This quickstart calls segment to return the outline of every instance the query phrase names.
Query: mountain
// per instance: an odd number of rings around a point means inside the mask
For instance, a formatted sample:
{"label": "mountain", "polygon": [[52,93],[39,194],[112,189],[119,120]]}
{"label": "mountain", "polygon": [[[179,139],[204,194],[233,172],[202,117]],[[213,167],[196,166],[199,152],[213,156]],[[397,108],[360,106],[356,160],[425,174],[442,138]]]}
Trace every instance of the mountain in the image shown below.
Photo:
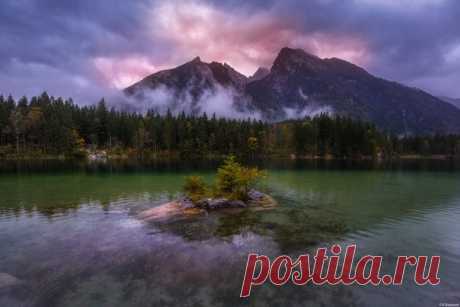
{"label": "mountain", "polygon": [[[198,58],[178,67],[153,74],[124,90],[127,95],[141,101],[153,101],[160,98],[168,97],[166,105],[172,110],[183,110],[194,113],[212,110],[227,104],[230,98],[232,108],[243,114],[257,114],[264,119],[275,121],[327,112],[332,114],[345,115],[374,122],[379,128],[400,134],[460,133],[460,110],[448,103],[421,90],[373,76],[362,68],[346,61],[336,58],[321,59],[300,49],[282,48],[270,70],[261,68],[252,77],[247,78],[228,65],[215,62],[205,63]],[[168,95],[151,95],[166,90]]]}
{"label": "mountain", "polygon": [[257,69],[257,70],[252,76],[248,78],[249,83],[250,82],[262,79],[267,76],[270,72],[269,68],[261,67]]}
{"label": "mountain", "polygon": [[375,77],[363,69],[353,64],[337,58],[323,59],[307,53],[300,49],[283,48],[275,60],[269,75],[261,80],[251,82],[247,85],[246,90],[256,108],[263,110],[265,117],[276,120],[285,117],[289,114],[288,110],[295,110],[290,112],[296,114],[317,109],[325,108],[336,114],[342,114],[374,122],[378,127],[398,133],[417,134],[439,132],[460,132],[460,111],[449,104],[423,91]]}
{"label": "mountain", "polygon": [[198,56],[191,61],[175,68],[158,72],[148,76],[140,81],[125,89],[124,93],[135,100],[146,103],[149,107],[156,108],[162,111],[169,109],[174,112],[184,111],[188,113],[199,114],[207,110],[203,105],[213,98],[217,100],[223,95],[232,100],[237,108],[238,101],[242,101],[241,95],[243,95],[248,78],[228,65],[216,62],[208,63],[203,62]]}
{"label": "mountain", "polygon": [[460,109],[460,98],[453,98],[442,96],[440,97],[438,97],[438,98],[451,104],[455,106]]}

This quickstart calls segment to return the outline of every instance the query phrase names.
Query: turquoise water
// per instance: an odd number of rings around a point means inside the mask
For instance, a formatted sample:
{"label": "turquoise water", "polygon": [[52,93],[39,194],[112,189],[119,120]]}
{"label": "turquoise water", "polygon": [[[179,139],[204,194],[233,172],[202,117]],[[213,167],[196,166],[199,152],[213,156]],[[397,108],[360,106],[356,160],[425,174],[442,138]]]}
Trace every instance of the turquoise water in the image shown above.
{"label": "turquoise water", "polygon": [[[158,224],[145,222],[136,217],[139,212],[178,197],[184,176],[199,173],[211,181],[213,173],[203,166],[193,168],[149,166],[124,169],[77,168],[57,172],[4,171],[0,178],[0,273],[6,273],[20,280],[16,285],[0,286],[0,306],[326,306],[437,306],[441,303],[460,303],[460,223],[460,172],[442,168],[400,168],[384,169],[287,166],[283,164],[269,167],[269,178],[260,186],[278,201],[279,207],[270,211],[227,213],[213,213],[207,216]],[[267,284],[253,289],[250,299],[241,300],[239,296],[247,254],[253,252],[275,256],[284,253],[294,256],[312,251],[319,246],[356,243],[360,254],[384,255],[384,270],[391,270],[397,255],[441,255],[440,286],[417,286],[409,280],[402,286],[285,286],[278,288]]]}

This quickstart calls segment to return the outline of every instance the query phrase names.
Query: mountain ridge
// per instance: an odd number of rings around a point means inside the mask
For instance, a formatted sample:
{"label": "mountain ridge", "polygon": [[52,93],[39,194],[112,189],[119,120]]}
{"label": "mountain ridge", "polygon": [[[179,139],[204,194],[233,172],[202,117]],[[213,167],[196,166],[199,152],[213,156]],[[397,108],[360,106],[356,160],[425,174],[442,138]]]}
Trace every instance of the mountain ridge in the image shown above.
{"label": "mountain ridge", "polygon": [[283,120],[295,116],[313,115],[323,112],[363,119],[375,123],[380,129],[402,134],[460,133],[460,110],[448,103],[424,91],[412,88],[399,83],[374,76],[359,66],[338,58],[320,58],[303,50],[284,47],[279,52],[270,69],[259,69],[252,77],[246,77],[226,63],[213,62],[205,64],[198,56],[189,62],[172,69],[158,72],[148,76],[140,81],[125,89],[124,94],[141,100],[143,92],[165,87],[172,90],[174,102],[170,103],[171,109],[186,107],[179,102],[187,97],[192,97],[186,102],[192,107],[188,109],[191,113],[203,112],[204,98],[216,95],[223,91],[233,100],[233,108],[242,113],[259,114],[262,119],[273,121]]}
{"label": "mountain ridge", "polygon": [[442,96],[438,97],[438,98],[451,104],[460,109],[460,98],[454,98],[443,96]]}

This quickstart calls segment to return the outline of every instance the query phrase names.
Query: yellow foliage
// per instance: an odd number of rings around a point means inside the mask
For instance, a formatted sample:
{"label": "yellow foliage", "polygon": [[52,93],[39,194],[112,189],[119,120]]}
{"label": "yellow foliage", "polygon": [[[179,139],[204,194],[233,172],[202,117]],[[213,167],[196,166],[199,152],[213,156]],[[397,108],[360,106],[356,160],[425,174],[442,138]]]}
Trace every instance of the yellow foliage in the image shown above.
{"label": "yellow foliage", "polygon": [[246,201],[249,190],[261,179],[265,177],[266,173],[256,168],[250,168],[242,166],[241,164],[237,162],[234,156],[229,156],[218,169],[215,185],[208,187],[200,176],[191,176],[186,178],[184,189],[187,196],[194,202],[207,197],[211,194],[215,197],[222,197],[234,200]]}
{"label": "yellow foliage", "polygon": [[185,178],[184,190],[187,196],[188,197],[194,202],[196,202],[206,197],[208,192],[208,189],[202,177],[198,176],[190,176]]}

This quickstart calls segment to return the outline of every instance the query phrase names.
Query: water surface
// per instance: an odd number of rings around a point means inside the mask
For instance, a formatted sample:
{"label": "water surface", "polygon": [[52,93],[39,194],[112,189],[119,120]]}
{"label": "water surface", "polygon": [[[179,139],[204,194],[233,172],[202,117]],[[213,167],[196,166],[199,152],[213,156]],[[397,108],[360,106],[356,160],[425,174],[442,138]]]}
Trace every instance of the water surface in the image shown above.
{"label": "water surface", "polygon": [[[212,180],[212,172],[206,166],[182,167],[176,165],[120,168],[116,167],[77,167],[51,172],[38,172],[12,167],[0,175],[0,271],[16,277],[22,282],[18,285],[0,288],[0,306],[237,306],[241,305],[264,306],[436,306],[440,303],[460,303],[460,223],[460,173],[448,167],[428,167],[415,164],[411,167],[369,168],[310,167],[281,163],[269,166],[269,179],[261,186],[279,202],[279,207],[271,211],[227,213],[213,213],[208,216],[159,224],[143,222],[136,217],[140,211],[158,205],[179,195],[183,177],[192,174],[204,175],[207,180]],[[249,299],[241,300],[239,295],[247,253],[253,252],[275,256],[285,252],[293,256],[312,251],[319,246],[329,246],[335,243],[343,244],[356,243],[360,254],[384,255],[384,270],[389,270],[398,255],[441,255],[440,286],[419,286],[408,281],[402,286],[375,287],[369,286],[313,286],[276,288],[268,284],[254,289]]]}

